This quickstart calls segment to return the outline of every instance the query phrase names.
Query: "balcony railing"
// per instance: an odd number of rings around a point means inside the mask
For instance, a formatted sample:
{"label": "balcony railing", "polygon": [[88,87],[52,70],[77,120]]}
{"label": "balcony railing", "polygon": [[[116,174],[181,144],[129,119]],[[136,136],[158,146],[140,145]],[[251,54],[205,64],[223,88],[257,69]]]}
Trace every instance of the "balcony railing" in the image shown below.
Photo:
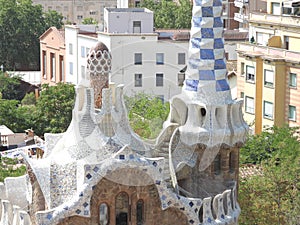
{"label": "balcony railing", "polygon": [[234,20],[239,22],[243,23],[247,22],[248,18],[248,16],[238,13],[234,13]]}
{"label": "balcony railing", "polygon": [[267,58],[273,59],[277,59],[281,58],[286,60],[287,61],[295,62],[296,63],[300,63],[300,52],[297,52],[284,49],[265,46],[248,43],[239,43],[237,46],[237,51],[240,52],[246,52],[251,53],[260,54]]}
{"label": "balcony railing", "polygon": [[235,0],[234,3],[235,6],[239,8],[241,8],[246,5],[248,5],[249,1],[250,0]]}
{"label": "balcony railing", "polygon": [[296,26],[300,28],[300,22],[299,17],[298,17],[291,15],[276,15],[261,13],[254,12],[249,14],[249,22],[266,23],[271,23],[275,25],[277,25],[275,24],[289,26],[291,27]]}

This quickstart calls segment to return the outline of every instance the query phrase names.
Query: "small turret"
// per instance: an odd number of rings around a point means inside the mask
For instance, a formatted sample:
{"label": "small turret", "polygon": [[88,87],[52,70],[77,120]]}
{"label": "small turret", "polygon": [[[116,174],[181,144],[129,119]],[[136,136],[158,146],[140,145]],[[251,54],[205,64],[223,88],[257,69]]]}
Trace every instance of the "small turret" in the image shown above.
{"label": "small turret", "polygon": [[88,55],[87,64],[88,72],[90,76],[90,85],[94,90],[94,94],[95,108],[101,108],[102,104],[102,90],[109,87],[109,74],[111,70],[111,55],[106,45],[101,42],[98,42],[96,46],[90,50],[89,54]]}

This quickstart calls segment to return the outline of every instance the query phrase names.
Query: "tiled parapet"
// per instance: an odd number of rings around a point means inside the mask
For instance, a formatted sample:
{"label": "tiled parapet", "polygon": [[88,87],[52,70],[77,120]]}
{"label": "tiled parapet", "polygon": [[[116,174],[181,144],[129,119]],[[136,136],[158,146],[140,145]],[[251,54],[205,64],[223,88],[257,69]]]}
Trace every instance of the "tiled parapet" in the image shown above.
{"label": "tiled parapet", "polygon": [[234,196],[235,189],[229,190],[229,189],[213,197],[210,197],[203,199],[203,206],[202,210],[199,214],[199,218],[202,225],[214,224],[217,225],[233,225],[237,224],[237,220],[239,216],[241,210],[237,207],[233,207],[233,205],[236,205],[236,201],[233,196]]}
{"label": "tiled parapet", "polygon": [[7,200],[1,200],[2,210],[1,216],[0,225],[3,225],[12,224],[13,218],[13,207],[11,203]]}
{"label": "tiled parapet", "polygon": [[30,225],[32,224],[30,218],[30,217],[26,211],[22,210],[19,211],[20,221],[20,225]]}
{"label": "tiled parapet", "polygon": [[4,182],[6,191],[7,200],[9,200],[12,205],[17,205],[21,207],[21,208],[25,208],[28,207],[31,201],[32,196],[31,187],[29,179],[29,177],[27,174],[22,176],[16,177],[9,177],[5,178]]}
{"label": "tiled parapet", "polygon": [[19,225],[20,223],[20,207],[15,205],[13,207],[13,220],[12,225]]}

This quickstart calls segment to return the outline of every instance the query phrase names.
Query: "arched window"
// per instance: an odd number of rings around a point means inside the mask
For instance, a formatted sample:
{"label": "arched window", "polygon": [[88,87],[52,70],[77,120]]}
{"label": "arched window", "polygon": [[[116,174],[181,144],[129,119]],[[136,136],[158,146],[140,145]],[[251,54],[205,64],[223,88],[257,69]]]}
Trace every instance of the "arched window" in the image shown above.
{"label": "arched window", "polygon": [[214,160],[214,173],[215,175],[219,175],[221,172],[221,154],[217,154],[217,155]]}
{"label": "arched window", "polygon": [[108,207],[106,203],[101,203],[99,209],[99,215],[100,225],[108,225],[109,219],[109,211]]}
{"label": "arched window", "polygon": [[120,192],[116,197],[116,206],[115,204],[116,210],[116,225],[128,225],[129,217],[129,198],[127,193],[123,192]]}
{"label": "arched window", "polygon": [[143,200],[139,199],[141,200],[138,200],[136,207],[136,213],[137,217],[136,215],[137,219],[136,217],[137,223],[137,225],[143,225],[143,223],[144,217],[143,219],[144,213],[144,204]]}

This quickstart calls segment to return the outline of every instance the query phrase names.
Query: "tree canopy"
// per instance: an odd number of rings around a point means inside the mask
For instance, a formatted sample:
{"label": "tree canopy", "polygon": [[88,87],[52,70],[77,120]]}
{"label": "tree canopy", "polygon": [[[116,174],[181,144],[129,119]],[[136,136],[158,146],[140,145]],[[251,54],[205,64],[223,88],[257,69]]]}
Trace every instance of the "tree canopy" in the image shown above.
{"label": "tree canopy", "polygon": [[22,90],[20,88],[20,82],[21,78],[17,76],[13,75],[14,76],[9,76],[1,72],[0,73],[0,92],[2,97],[0,98],[4,99],[13,100],[13,99],[17,100],[21,100],[23,96]]}
{"label": "tree canopy", "polygon": [[155,28],[168,28],[181,29],[185,28],[189,29],[191,27],[192,9],[192,5],[191,1],[187,0],[179,0],[179,4],[171,0],[153,1],[155,0],[143,0],[140,6],[143,7],[147,8],[153,11],[154,13],[154,22]]}
{"label": "tree canopy", "polygon": [[255,164],[261,168],[261,174],[256,175],[240,179],[239,190],[239,202],[242,209],[242,213],[239,221],[240,224],[249,225],[257,224],[261,225],[274,224],[288,224],[293,225],[299,223],[300,201],[300,144],[298,140],[298,136],[296,132],[298,128],[287,127],[272,127],[262,132],[261,134],[249,137],[249,139],[241,150],[241,167],[244,164]]}
{"label": "tree canopy", "polygon": [[[57,133],[64,132],[68,127],[72,118],[72,113],[75,97],[74,85],[61,83],[56,86],[43,85],[41,95],[37,100],[33,94],[27,94],[22,101],[11,98],[7,99],[0,99],[0,125],[5,125],[15,132],[24,132],[25,129],[32,128],[34,129],[36,134],[41,136],[46,132]],[[5,83],[0,82],[0,91]],[[7,80],[12,80],[15,78],[7,77]]]}
{"label": "tree canopy", "polygon": [[57,26],[57,28],[61,28],[62,24],[62,16],[53,11],[43,12],[41,5],[33,5],[31,0],[0,0],[0,43],[0,65],[3,65],[5,70],[15,70],[20,69],[24,70],[33,69],[39,69],[39,56],[40,52],[39,43],[39,36],[51,26]]}
{"label": "tree canopy", "polygon": [[36,114],[34,120],[34,124],[39,126],[35,126],[35,130],[41,135],[47,132],[54,133],[58,133],[65,132],[69,125],[71,121],[72,117],[72,110],[74,105],[75,97],[75,92],[74,85],[62,83],[57,84],[59,85],[54,86],[50,86],[46,84],[42,86],[42,90],[41,95],[38,99],[36,105]]}

